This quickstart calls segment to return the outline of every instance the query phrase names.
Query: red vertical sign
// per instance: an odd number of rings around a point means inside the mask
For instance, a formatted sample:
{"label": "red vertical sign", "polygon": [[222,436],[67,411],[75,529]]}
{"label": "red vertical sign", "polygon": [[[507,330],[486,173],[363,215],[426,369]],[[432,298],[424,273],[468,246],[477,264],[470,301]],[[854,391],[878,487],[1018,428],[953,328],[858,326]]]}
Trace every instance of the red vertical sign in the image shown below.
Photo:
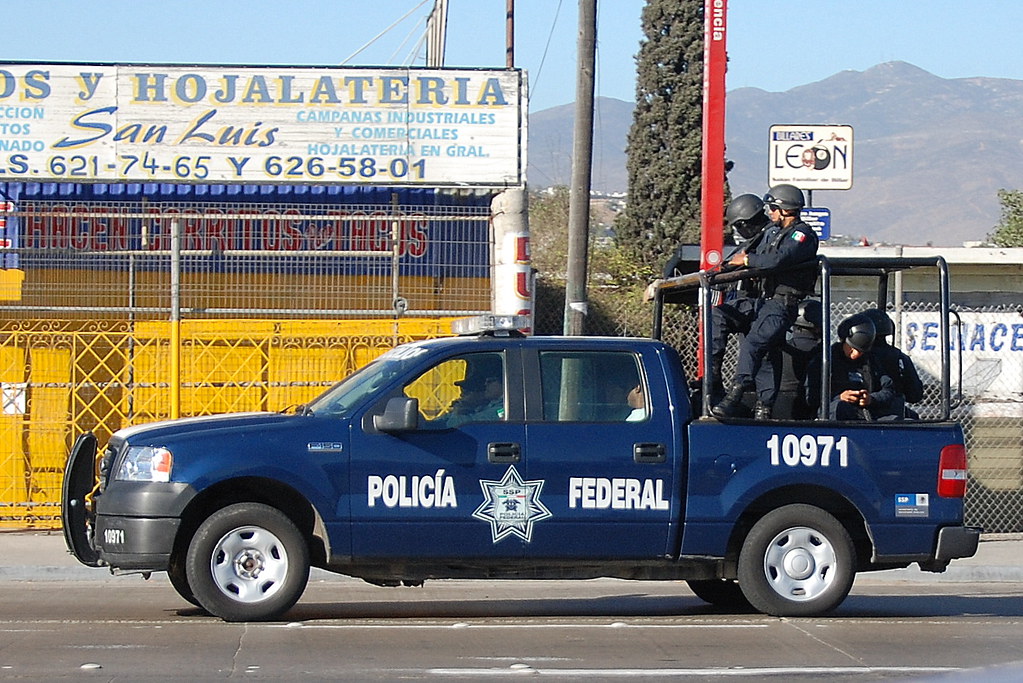
{"label": "red vertical sign", "polygon": [[723,225],[725,141],[724,133],[725,119],[726,24],[727,0],[705,0],[704,74],[703,91],[702,183],[701,200],[701,268],[705,269],[719,265],[722,257],[723,239]]}

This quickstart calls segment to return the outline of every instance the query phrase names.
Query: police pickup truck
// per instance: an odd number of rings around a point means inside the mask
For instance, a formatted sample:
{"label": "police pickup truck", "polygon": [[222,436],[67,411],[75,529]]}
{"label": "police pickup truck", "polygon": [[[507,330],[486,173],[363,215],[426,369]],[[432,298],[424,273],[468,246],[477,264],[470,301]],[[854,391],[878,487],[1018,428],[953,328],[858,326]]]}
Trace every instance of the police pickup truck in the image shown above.
{"label": "police pickup truck", "polygon": [[[685,580],[698,597],[713,604],[779,615],[818,615],[842,603],[857,573],[909,566],[940,573],[950,560],[975,554],[980,530],[962,525],[967,461],[961,428],[948,417],[948,372],[944,372],[944,411],[935,419],[898,423],[719,420],[694,405],[678,352],[657,339],[523,336],[499,330],[503,318],[495,316],[489,332],[404,344],[383,355],[291,414],[255,413],[189,418],[124,428],[101,451],[91,433],[78,437],[67,462],[63,498],[64,533],[69,549],[82,563],[124,573],[166,572],[180,597],[228,621],[278,618],[301,598],[312,566],[385,586],[414,585],[441,578]],[[666,282],[658,295],[658,312],[679,283]],[[709,276],[701,274],[698,284],[707,293]]]}

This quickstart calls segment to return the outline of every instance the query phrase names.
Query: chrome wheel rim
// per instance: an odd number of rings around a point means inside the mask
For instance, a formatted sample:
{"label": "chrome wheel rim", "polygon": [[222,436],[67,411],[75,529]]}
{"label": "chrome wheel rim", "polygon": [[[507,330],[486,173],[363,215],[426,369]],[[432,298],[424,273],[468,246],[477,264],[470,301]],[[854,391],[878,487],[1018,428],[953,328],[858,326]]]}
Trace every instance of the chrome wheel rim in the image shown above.
{"label": "chrome wheel rim", "polygon": [[228,532],[217,542],[211,557],[211,574],[215,584],[221,592],[233,600],[244,603],[253,603],[268,599],[278,592],[283,585],[288,573],[288,557],[284,545],[277,536],[263,528],[255,526],[243,526]]}
{"label": "chrome wheel rim", "polygon": [[828,539],[816,529],[805,527],[792,527],[777,534],[766,549],[764,560],[764,572],[768,583],[777,594],[789,600],[801,602],[818,598],[830,588],[837,574],[838,559],[835,549]]}

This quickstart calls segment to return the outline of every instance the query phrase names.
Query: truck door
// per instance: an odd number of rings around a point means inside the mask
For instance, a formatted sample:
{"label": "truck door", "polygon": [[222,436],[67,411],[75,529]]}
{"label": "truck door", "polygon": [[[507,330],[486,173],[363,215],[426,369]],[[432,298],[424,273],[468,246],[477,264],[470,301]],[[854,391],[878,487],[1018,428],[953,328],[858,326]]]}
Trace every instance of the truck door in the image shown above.
{"label": "truck door", "polygon": [[527,557],[546,558],[560,557],[634,559],[664,557],[674,536],[673,520],[678,519],[676,458],[672,451],[676,442],[671,411],[662,401],[649,398],[666,396],[664,377],[646,377],[638,353],[626,349],[587,351],[538,351],[535,356],[527,356],[527,385],[532,385],[531,372],[538,374],[539,404],[527,403],[526,479],[542,489],[542,499],[551,516],[539,523],[526,549]]}
{"label": "truck door", "polygon": [[520,375],[515,349],[454,355],[430,367],[401,387],[400,394],[419,400],[419,428],[392,434],[377,432],[367,420],[353,430],[351,456],[353,554],[356,559],[401,557],[469,559],[495,557],[519,558],[523,551],[521,537],[505,532],[506,508],[516,503],[501,496],[507,491],[491,492],[482,482],[499,481],[519,465],[525,439]]}

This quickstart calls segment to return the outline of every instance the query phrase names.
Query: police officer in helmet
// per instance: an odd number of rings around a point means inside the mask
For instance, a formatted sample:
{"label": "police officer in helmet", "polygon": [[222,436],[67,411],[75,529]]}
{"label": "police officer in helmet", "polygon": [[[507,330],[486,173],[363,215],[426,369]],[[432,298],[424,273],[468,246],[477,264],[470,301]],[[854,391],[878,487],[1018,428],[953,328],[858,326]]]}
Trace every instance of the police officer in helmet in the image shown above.
{"label": "police officer in helmet", "polygon": [[[890,376],[886,375],[871,352],[876,340],[876,329],[870,318],[861,313],[846,318],[840,323],[837,330],[838,341],[831,346],[830,401],[832,418],[840,420],[860,420],[869,421],[902,418],[893,414],[892,409],[896,397]],[[820,406],[820,383],[807,380],[807,403],[815,410]],[[820,357],[813,359],[807,377],[820,377]]]}
{"label": "police officer in helmet", "polygon": [[736,236],[736,244],[742,247],[749,241],[760,235],[770,222],[764,210],[765,206],[761,198],[753,194],[747,193],[735,197],[728,205],[725,212],[725,221],[727,226],[733,230]]}
{"label": "police officer in helmet", "polygon": [[741,250],[727,261],[730,266],[763,270],[763,295],[745,338],[740,346],[736,371],[728,392],[711,410],[716,417],[731,417],[739,414],[744,393],[749,389],[756,387],[757,403],[754,417],[767,420],[771,415],[778,388],[776,374],[761,371],[770,352],[777,353],[797,316],[797,304],[814,291],[817,276],[816,261],[818,239],[812,228],[801,220],[800,211],[805,205],[802,191],[793,185],[781,184],[771,188],[762,200],[773,225],[764,231],[755,248]]}
{"label": "police officer in helmet", "polygon": [[[721,373],[729,335],[740,333],[747,333],[759,307],[760,288],[758,279],[750,279],[724,285],[722,301],[711,310],[712,320],[711,346],[712,364],[711,401],[714,405],[721,400],[725,393]],[[736,248],[729,257],[737,253],[754,253],[759,246],[764,232],[771,223],[764,211],[764,204],[761,198],[752,194],[743,194],[734,198],[728,205],[725,212],[726,225],[732,232]]]}

